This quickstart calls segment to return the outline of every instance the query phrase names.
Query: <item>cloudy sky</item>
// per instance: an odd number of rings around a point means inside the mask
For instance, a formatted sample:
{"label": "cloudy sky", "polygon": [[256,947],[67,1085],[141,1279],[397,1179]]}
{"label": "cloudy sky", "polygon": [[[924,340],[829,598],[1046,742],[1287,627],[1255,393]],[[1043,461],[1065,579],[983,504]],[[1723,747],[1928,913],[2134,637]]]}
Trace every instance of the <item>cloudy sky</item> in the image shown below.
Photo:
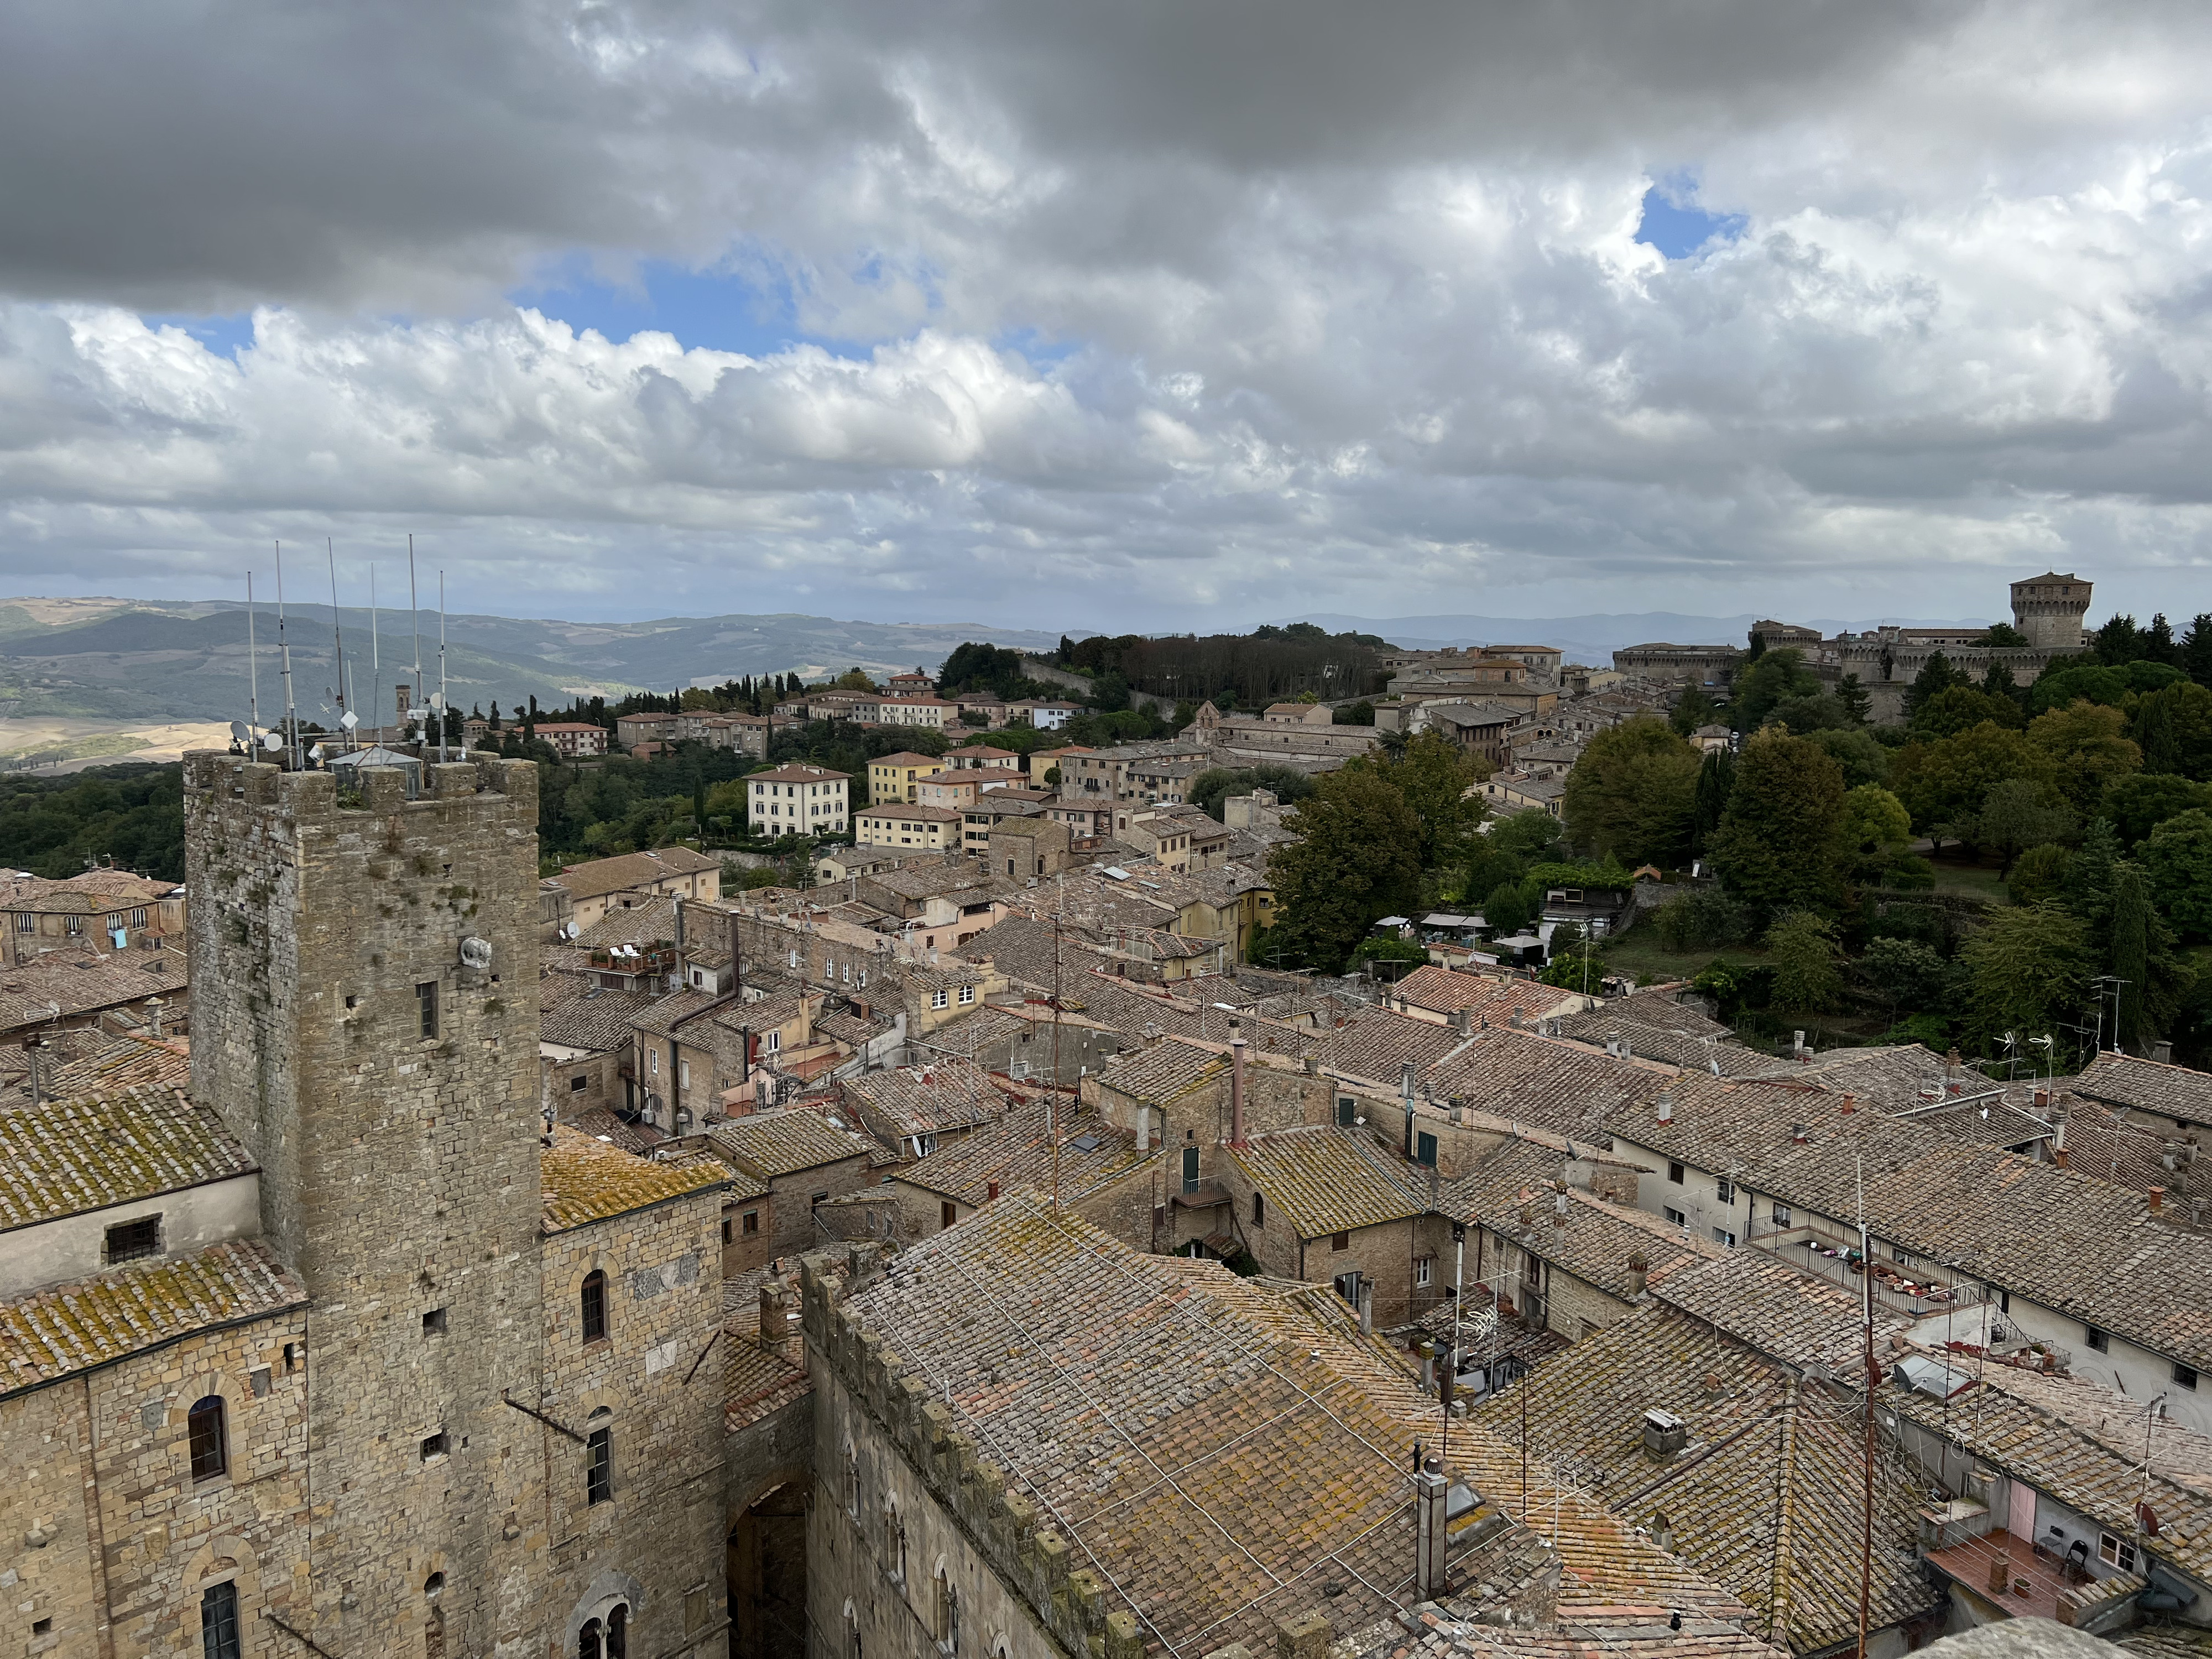
{"label": "cloudy sky", "polygon": [[0,21],[0,590],[224,595],[276,536],[388,562],[410,530],[465,608],[565,617],[781,611],[1060,627],[1206,627],[1313,611],[1541,616],[1651,609],[1871,617],[1999,615],[2005,580],[2056,564],[2098,581],[2100,605],[2212,611],[2212,7],[1916,0],[761,0],[710,5],[528,0],[310,7],[70,0]]}

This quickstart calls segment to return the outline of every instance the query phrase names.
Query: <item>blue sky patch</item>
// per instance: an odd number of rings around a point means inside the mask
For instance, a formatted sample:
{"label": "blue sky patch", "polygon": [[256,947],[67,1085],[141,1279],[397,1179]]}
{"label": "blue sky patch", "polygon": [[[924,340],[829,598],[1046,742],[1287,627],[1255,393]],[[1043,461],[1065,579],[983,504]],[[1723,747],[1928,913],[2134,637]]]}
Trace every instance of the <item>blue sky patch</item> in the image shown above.
{"label": "blue sky patch", "polygon": [[1654,247],[1669,260],[1686,258],[1716,240],[1723,243],[1735,241],[1748,225],[1747,215],[1711,213],[1698,204],[1696,179],[1674,176],[1652,185],[1644,194],[1641,222],[1634,240]]}
{"label": "blue sky patch", "polygon": [[252,346],[254,337],[253,318],[251,312],[224,315],[204,316],[184,313],[142,313],[142,320],[151,329],[173,326],[183,329],[215,355],[234,358],[240,349]]}
{"label": "blue sky patch", "polygon": [[614,284],[595,278],[580,258],[544,283],[513,290],[509,299],[567,323],[579,332],[592,328],[617,343],[641,331],[655,331],[671,333],[683,345],[768,357],[799,342],[817,343],[796,326],[794,301],[787,286],[763,287],[743,276],[693,271],[667,261],[648,260],[640,264],[635,285]]}

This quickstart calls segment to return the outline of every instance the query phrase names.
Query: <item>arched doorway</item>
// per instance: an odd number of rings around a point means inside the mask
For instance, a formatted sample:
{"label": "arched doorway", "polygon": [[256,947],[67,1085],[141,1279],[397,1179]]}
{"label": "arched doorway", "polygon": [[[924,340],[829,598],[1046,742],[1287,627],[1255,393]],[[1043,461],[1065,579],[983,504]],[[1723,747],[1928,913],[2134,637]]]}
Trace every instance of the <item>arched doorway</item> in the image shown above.
{"label": "arched doorway", "polygon": [[807,1593],[806,1570],[807,1524],[803,1483],[794,1478],[763,1492],[740,1516],[728,1537],[726,1553],[732,1659],[807,1659],[806,1622]]}

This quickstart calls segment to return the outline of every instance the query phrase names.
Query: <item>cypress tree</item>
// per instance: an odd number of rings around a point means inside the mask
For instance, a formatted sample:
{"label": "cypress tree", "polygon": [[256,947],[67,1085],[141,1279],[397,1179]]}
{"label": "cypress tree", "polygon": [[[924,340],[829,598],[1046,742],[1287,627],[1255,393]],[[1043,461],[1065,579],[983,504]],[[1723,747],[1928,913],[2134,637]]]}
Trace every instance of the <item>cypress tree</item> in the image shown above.
{"label": "cypress tree", "polygon": [[1735,779],[1735,757],[1729,750],[1717,749],[1705,753],[1696,781],[1692,813],[1692,851],[1701,856],[1707,849],[1725,814]]}
{"label": "cypress tree", "polygon": [[2135,1048],[2144,1034],[2144,1007],[2149,969],[2153,916],[2148,885],[2138,866],[2123,860],[2112,868],[2109,970],[2118,981],[2113,1044],[2123,1049]]}

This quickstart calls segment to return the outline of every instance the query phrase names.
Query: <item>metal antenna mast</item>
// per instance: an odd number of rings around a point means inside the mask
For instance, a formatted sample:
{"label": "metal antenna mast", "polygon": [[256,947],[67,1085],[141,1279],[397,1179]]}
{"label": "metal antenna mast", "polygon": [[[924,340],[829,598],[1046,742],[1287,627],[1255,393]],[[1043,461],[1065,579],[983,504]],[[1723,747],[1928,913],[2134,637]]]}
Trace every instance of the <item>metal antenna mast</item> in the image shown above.
{"label": "metal antenna mast", "polygon": [[302,764],[288,642],[286,637],[286,614],[282,579],[281,544],[280,541],[274,544],[279,610],[279,631],[281,671],[284,690],[287,727],[295,771],[301,769]]}
{"label": "metal antenna mast", "polygon": [[252,749],[258,750],[260,733],[258,699],[258,658],[254,634],[254,608],[252,572],[246,574],[248,621],[250,712],[250,728]]}
{"label": "metal antenna mast", "polygon": [[410,717],[424,699],[421,670],[419,612],[412,534],[408,537],[410,604],[410,617],[413,626],[414,655],[413,680],[410,689]]}
{"label": "metal antenna mast", "polygon": [[445,572],[439,572],[441,611],[438,653],[441,684],[436,714],[439,728],[439,750],[441,763],[447,760],[447,732],[450,711],[447,692],[446,660],[446,616]]}
{"label": "metal antenna mast", "polygon": [[332,599],[334,641],[336,654],[336,694],[342,729],[345,729],[343,717],[350,707],[343,645],[342,627],[339,611],[337,585],[335,579],[334,544],[331,538],[326,537],[326,557],[328,561]]}
{"label": "metal antenna mast", "polygon": [[[380,710],[380,656],[379,642],[379,612],[375,585],[376,574],[375,567],[373,562],[370,568],[371,627],[370,638],[372,651],[372,707]],[[377,715],[380,731],[382,720],[380,711]]]}

